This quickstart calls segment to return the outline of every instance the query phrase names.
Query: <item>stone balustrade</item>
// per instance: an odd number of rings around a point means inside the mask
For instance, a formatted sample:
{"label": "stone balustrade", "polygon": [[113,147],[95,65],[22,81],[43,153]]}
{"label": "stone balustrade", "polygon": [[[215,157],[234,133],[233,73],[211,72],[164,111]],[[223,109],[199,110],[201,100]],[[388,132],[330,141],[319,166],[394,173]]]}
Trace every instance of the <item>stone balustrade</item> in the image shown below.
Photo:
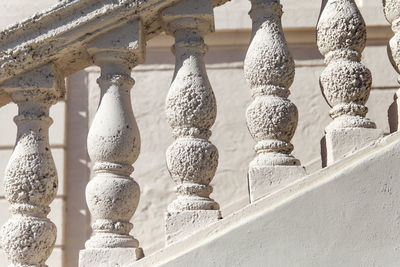
{"label": "stone balustrade", "polygon": [[25,73],[2,84],[2,88],[10,95],[12,100],[18,105],[18,114],[14,119],[18,129],[16,143],[5,173],[4,185],[12,216],[2,228],[2,246],[13,266],[45,266],[45,262],[52,252],[56,239],[56,226],[46,217],[50,210],[49,206],[55,197],[58,186],[57,173],[50,149],[48,130],[53,121],[49,116],[49,108],[58,101],[65,91],[63,78],[57,72],[57,68],[53,65],[49,64],[39,68]]}
{"label": "stone balustrade", "polygon": [[[168,206],[165,219],[167,245],[187,237],[198,229],[222,219],[219,204],[209,196],[214,189],[210,184],[217,170],[218,162],[218,149],[210,140],[212,127],[217,117],[216,98],[207,75],[204,59],[207,49],[204,37],[215,30],[213,8],[224,1],[200,0],[153,0],[138,6],[132,1],[110,4],[108,11],[98,8],[98,16],[103,18],[99,26],[86,10],[73,27],[55,32],[49,37],[44,34],[39,42],[34,32],[36,21],[28,21],[3,33],[0,40],[0,95],[5,95],[4,102],[11,101],[18,105],[18,114],[15,119],[18,129],[15,147],[6,170],[4,184],[12,216],[2,228],[2,245],[12,266],[44,266],[54,246],[56,238],[56,226],[46,217],[57,190],[57,173],[52,157],[48,139],[48,129],[52,121],[49,115],[49,107],[65,96],[64,77],[93,64],[100,67],[101,74],[98,80],[101,99],[87,138],[88,152],[93,164],[93,178],[86,187],[86,200],[93,220],[91,236],[80,255],[80,266],[123,265],[144,257],[139,241],[130,234],[133,225],[130,221],[136,210],[140,199],[140,185],[135,181],[133,164],[139,156],[141,144],[139,130],[133,113],[130,92],[134,84],[131,71],[144,62],[147,40],[163,31],[174,37],[175,70],[166,101],[166,116],[175,139],[166,152],[166,162],[171,177],[175,184],[176,198]],[[249,197],[251,203],[306,175],[306,170],[292,154],[294,147],[291,142],[297,128],[298,112],[295,104],[288,99],[295,74],[295,64],[284,35],[281,21],[283,10],[279,0],[251,0],[252,35],[244,63],[244,76],[250,88],[253,99],[246,112],[248,130],[255,142],[255,158],[250,162],[248,174]],[[382,137],[384,133],[367,117],[366,103],[370,94],[372,74],[360,60],[366,41],[366,25],[354,0],[327,0],[321,11],[317,27],[317,45],[327,65],[320,78],[323,95],[331,109],[329,114],[333,120],[325,130],[325,145],[322,152],[326,165],[332,164],[348,153]],[[390,57],[396,70],[400,72],[399,42],[400,0],[385,0],[384,5],[386,18],[392,25],[395,35],[390,42]],[[67,16],[60,22],[60,15],[88,7],[80,3],[60,6],[38,18],[39,26],[50,30],[52,26],[72,20]],[[20,46],[16,45],[18,38],[25,38]],[[39,57],[27,48],[38,51]],[[70,44],[65,45],[63,40],[69,40]]]}
{"label": "stone balustrade", "polygon": [[168,122],[172,128],[175,141],[167,150],[167,166],[172,178],[177,185],[176,189],[177,197],[168,207],[166,218],[166,225],[167,243],[171,243],[182,238],[202,226],[221,219],[219,204],[209,197],[213,189],[209,184],[213,178],[218,164],[218,149],[208,140],[211,134],[210,128],[215,122],[217,110],[216,100],[207,75],[203,58],[208,48],[204,43],[203,36],[214,29],[212,1],[194,0],[182,2],[163,11],[162,15],[168,32],[175,37],[175,43],[172,49],[176,58],[174,77],[166,101],[166,113]]}
{"label": "stone balustrade", "polygon": [[290,142],[296,130],[298,118],[298,112],[296,106],[287,98],[290,93],[289,88],[293,82],[295,73],[294,61],[288,48],[283,32],[281,23],[282,7],[279,0],[253,0],[250,15],[253,21],[252,32],[252,39],[247,52],[244,64],[245,77],[251,89],[254,100],[246,111],[247,123],[248,128],[253,138],[257,142],[255,149],[257,154],[251,163],[248,176],[250,196],[252,202],[292,180],[305,175],[305,169],[300,166],[300,161],[291,155],[293,146]]}
{"label": "stone balustrade", "polygon": [[325,57],[327,67],[320,76],[320,84],[324,96],[331,109],[329,113],[333,120],[325,130],[326,134],[325,141],[326,165],[331,164],[342,157],[348,152],[354,149],[360,148],[364,145],[378,139],[383,136],[383,131],[376,128],[375,123],[365,117],[368,109],[365,105],[369,97],[372,81],[372,75],[368,68],[361,63],[361,54],[365,47],[366,41],[366,25],[354,0],[343,0],[337,1],[331,0],[326,2],[319,19],[317,27],[317,43],[320,51]]}

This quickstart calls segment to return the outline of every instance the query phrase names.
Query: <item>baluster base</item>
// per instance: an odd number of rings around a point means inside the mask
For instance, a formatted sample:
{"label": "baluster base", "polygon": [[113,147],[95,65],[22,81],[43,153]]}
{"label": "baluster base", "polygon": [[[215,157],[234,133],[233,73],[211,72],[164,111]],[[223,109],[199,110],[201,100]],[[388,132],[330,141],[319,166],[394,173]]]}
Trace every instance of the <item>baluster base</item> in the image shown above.
{"label": "baluster base", "polygon": [[166,244],[168,245],[177,241],[181,240],[186,237],[189,236],[198,230],[210,224],[222,219],[221,212],[218,210],[190,210],[188,211],[180,211],[170,212],[166,213]]}
{"label": "baluster base", "polygon": [[133,262],[138,260],[144,257],[144,254],[142,248],[100,248],[98,249],[85,249],[80,251],[79,258],[79,267],[88,267],[111,266],[130,266]]}
{"label": "baluster base", "polygon": [[345,157],[349,153],[356,151],[364,147],[370,143],[384,136],[382,129],[364,128],[344,128],[340,129],[325,129],[325,139],[322,143],[321,152],[323,167],[329,166],[338,160]]}
{"label": "baluster base", "polygon": [[250,166],[248,173],[248,181],[250,202],[252,203],[261,198],[269,194],[282,188],[287,185],[291,182],[297,179],[306,175],[305,167],[301,166]]}

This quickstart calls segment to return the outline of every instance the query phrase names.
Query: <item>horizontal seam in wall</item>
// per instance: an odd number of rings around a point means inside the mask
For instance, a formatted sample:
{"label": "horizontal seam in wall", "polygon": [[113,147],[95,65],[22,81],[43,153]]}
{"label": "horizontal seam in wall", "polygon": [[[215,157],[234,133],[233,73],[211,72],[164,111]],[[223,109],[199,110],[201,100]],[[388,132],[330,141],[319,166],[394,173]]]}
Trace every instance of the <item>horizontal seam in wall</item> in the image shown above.
{"label": "horizontal seam in wall", "polygon": [[[62,195],[57,195],[56,194],[55,199],[63,199],[61,200],[66,201],[66,196]],[[4,195],[0,195],[0,199],[5,199],[5,196]]]}
{"label": "horizontal seam in wall", "polygon": [[[54,144],[50,145],[50,148],[53,149],[66,149],[67,147],[66,145],[62,144]],[[0,145],[0,150],[9,150],[14,148],[14,145]]]}
{"label": "horizontal seam in wall", "polygon": [[[170,66],[166,65],[162,66],[149,64],[148,66],[142,66],[135,69],[134,69],[133,73],[138,72],[142,72],[161,71],[172,71],[176,68],[172,65]],[[212,70],[219,69],[243,69],[244,65],[243,63],[236,63],[228,64],[230,63],[226,64],[206,64],[206,69],[214,69]],[[321,64],[295,64],[296,68],[311,67],[324,67],[327,65]],[[86,70],[91,73],[96,73],[100,74],[100,71],[95,67],[88,67]]]}

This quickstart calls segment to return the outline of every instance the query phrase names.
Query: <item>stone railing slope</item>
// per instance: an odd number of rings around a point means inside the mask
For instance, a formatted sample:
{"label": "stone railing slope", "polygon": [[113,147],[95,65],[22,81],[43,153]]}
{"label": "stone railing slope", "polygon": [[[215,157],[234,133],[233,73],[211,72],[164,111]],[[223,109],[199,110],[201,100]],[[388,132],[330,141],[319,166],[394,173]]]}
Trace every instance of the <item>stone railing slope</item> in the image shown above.
{"label": "stone railing slope", "polygon": [[[130,20],[137,18],[142,20],[144,31],[144,35],[147,40],[163,31],[162,22],[159,18],[159,11],[180,0],[132,0],[116,1],[108,0],[104,1],[92,0],[77,0],[73,1],[64,1],[54,7],[6,29],[0,35],[0,83],[17,75],[41,65],[52,62],[61,67],[64,77],[93,64],[92,57],[86,52],[86,44],[94,38],[111,30],[119,28]],[[216,0],[212,2],[214,6],[223,4],[226,0]],[[3,99],[0,103],[5,105],[9,99]]]}
{"label": "stone railing slope", "polygon": [[[158,266],[186,266],[187,263],[183,257],[186,254],[195,253],[198,258],[197,264],[207,265],[211,262],[217,262],[216,258],[211,255],[203,259],[202,249],[211,247],[217,249],[216,247],[210,246],[210,243],[230,233],[234,234],[237,229],[248,224],[264,215],[272,214],[276,209],[295,202],[297,198],[307,194],[311,196],[314,189],[336,180],[343,174],[359,166],[369,165],[371,159],[376,155],[382,155],[386,153],[392,153],[393,148],[400,146],[400,133],[395,133],[391,135],[378,140],[372,143],[360,150],[350,154],[327,167],[316,172],[293,181],[284,187],[261,198],[242,209],[237,211],[221,220],[202,229],[194,233],[190,236],[136,262],[127,266],[135,267]],[[216,251],[216,253],[222,253],[224,257],[227,256],[231,259],[246,258],[246,250],[243,250],[243,254],[235,252],[231,257],[225,248],[224,252]],[[229,252],[237,251],[235,241],[226,245],[230,247]],[[270,257],[270,263],[277,259]],[[305,247],[297,247],[299,252]],[[329,225],[330,220],[322,222]],[[308,242],[305,236],[302,242]],[[268,240],[262,241],[272,245]],[[263,257],[261,252],[258,257]],[[289,266],[298,266],[295,264]],[[379,203],[374,203],[379,206]]]}

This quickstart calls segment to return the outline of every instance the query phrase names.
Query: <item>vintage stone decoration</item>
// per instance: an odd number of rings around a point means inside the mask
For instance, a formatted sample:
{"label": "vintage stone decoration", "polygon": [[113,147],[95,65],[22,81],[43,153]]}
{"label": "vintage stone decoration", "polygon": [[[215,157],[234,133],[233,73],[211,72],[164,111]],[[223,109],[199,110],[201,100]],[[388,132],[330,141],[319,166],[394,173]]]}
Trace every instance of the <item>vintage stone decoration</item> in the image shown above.
{"label": "vintage stone decoration", "polygon": [[383,131],[375,129],[377,125],[366,117],[368,109],[365,105],[368,99],[371,90],[372,78],[370,70],[361,63],[361,55],[366,43],[366,26],[354,0],[328,0],[320,15],[317,27],[317,42],[320,52],[324,55],[327,66],[321,75],[320,82],[324,96],[331,108],[329,115],[334,119],[326,128],[326,158],[327,164],[331,164],[346,153],[357,147],[361,147],[365,144],[383,136]]}
{"label": "vintage stone decoration", "polygon": [[173,242],[192,232],[197,228],[221,219],[219,204],[209,197],[213,189],[209,184],[213,178],[218,164],[218,150],[208,139],[211,134],[210,128],[215,122],[217,110],[215,97],[207,76],[203,57],[207,50],[203,39],[204,35],[212,31],[214,27],[212,1],[193,0],[184,2],[164,10],[162,15],[166,25],[167,31],[175,37],[175,43],[172,49],[176,58],[174,77],[166,101],[166,113],[168,121],[173,130],[174,142],[167,150],[167,166],[172,178],[176,184],[177,199],[168,206],[168,212],[166,216],[166,223],[167,243]]}
{"label": "vintage stone decoration", "polygon": [[[0,122],[0,169],[8,160],[0,193],[1,228],[0,266],[23,267],[68,267],[229,266],[398,266],[400,261],[400,174],[399,91],[395,78],[400,74],[400,0],[383,0],[376,11],[376,0],[336,0],[310,1],[250,0],[249,18],[241,13],[247,7],[241,0],[234,0],[220,9],[228,0],[63,0],[53,7],[3,30],[0,35],[0,116],[10,118],[10,124]],[[384,49],[388,43],[389,62]]]}
{"label": "vintage stone decoration", "polygon": [[290,93],[289,88],[293,82],[295,71],[294,62],[287,45],[283,32],[281,23],[282,7],[279,0],[253,0],[250,15],[253,21],[252,39],[244,63],[244,70],[246,79],[251,89],[254,100],[248,108],[246,114],[248,128],[253,138],[257,143],[255,147],[257,155],[250,164],[249,179],[250,200],[254,201],[288,182],[287,179],[295,179],[306,174],[300,165],[300,161],[291,155],[293,146],[290,142],[296,130],[298,118],[298,112],[296,106],[287,98]]}
{"label": "vintage stone decoration", "polygon": [[49,116],[49,109],[51,105],[55,104],[64,93],[64,82],[54,65],[48,64],[40,68],[23,74],[2,84],[2,88],[11,96],[12,101],[18,105],[18,114],[14,119],[18,128],[16,144],[5,173],[4,185],[12,216],[1,229],[2,245],[13,266],[44,266],[45,262],[52,252],[56,239],[56,226],[46,217],[50,210],[49,206],[55,197],[58,186],[57,173],[50,149],[48,130],[53,121]]}
{"label": "vintage stone decoration", "polygon": [[[88,52],[93,55],[94,63],[101,67],[101,76],[97,80],[102,92],[99,106],[88,135],[88,153],[94,163],[93,169],[95,176],[88,184],[86,190],[87,204],[94,220],[92,237],[85,244],[86,249],[81,253],[81,260],[83,265],[89,264],[96,257],[112,258],[116,256],[115,252],[127,254],[138,259],[144,256],[139,246],[139,242],[129,234],[133,226],[129,221],[135,212],[139,202],[140,192],[139,186],[130,175],[134,169],[132,165],[139,156],[140,148],[140,134],[133,114],[130,95],[130,90],[134,84],[131,74],[132,68],[144,61],[142,24],[139,19],[128,23],[117,31],[113,31],[91,41],[88,45]],[[122,253],[112,249],[105,252],[97,250],[104,248],[124,248]]]}

